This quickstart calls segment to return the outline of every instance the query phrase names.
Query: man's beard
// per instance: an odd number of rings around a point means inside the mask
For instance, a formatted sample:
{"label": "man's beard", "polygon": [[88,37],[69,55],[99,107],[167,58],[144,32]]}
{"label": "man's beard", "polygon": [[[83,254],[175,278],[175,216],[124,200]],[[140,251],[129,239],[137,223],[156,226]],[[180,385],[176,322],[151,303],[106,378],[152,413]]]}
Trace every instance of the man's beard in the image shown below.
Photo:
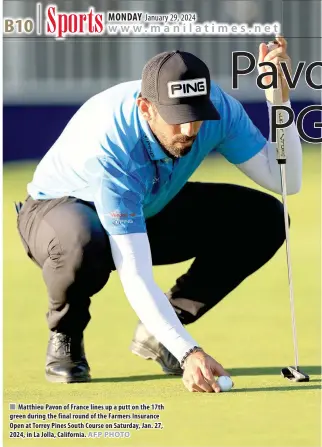
{"label": "man's beard", "polygon": [[159,142],[166,153],[175,158],[180,158],[186,155],[191,151],[193,143],[196,138],[196,136],[191,137],[183,136],[174,137],[172,141],[168,141],[168,139],[162,134],[157,137]]}

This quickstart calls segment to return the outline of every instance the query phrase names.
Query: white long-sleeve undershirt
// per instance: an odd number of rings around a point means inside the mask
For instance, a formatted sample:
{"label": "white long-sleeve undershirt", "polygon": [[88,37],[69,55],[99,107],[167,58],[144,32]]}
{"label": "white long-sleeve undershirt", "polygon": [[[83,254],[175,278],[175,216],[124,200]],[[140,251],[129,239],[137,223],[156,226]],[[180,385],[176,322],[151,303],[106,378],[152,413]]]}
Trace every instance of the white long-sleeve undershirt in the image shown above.
{"label": "white long-sleeve undershirt", "polygon": [[[276,143],[271,143],[271,133],[269,134],[269,140],[263,149],[257,154],[249,160],[241,164],[236,165],[240,170],[255,182],[261,186],[275,193],[281,193],[281,186],[280,167],[276,160]],[[302,177],[302,147],[295,123],[293,121],[290,126],[284,130],[285,136],[286,166],[286,184],[287,194],[289,195],[298,193],[301,187]],[[271,113],[272,104],[267,101],[270,127],[271,130]],[[282,105],[291,107],[289,100]],[[285,122],[287,118],[286,113],[283,111]]]}
{"label": "white long-sleeve undershirt", "polygon": [[178,318],[176,313],[166,296],[154,281],[153,274],[151,252],[148,237],[146,233],[134,233],[136,234],[118,235],[109,236],[114,263],[119,275],[125,293],[132,307],[141,321],[150,333],[160,342],[180,361],[188,350],[195,346],[200,346],[186,330]]}

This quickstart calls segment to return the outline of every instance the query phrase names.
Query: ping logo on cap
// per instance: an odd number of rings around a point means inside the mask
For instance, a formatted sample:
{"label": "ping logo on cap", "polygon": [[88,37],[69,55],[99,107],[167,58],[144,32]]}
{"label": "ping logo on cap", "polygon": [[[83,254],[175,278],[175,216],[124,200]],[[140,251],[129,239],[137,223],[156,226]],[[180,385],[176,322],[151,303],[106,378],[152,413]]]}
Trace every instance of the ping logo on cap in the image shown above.
{"label": "ping logo on cap", "polygon": [[168,82],[168,94],[169,98],[173,98],[188,97],[196,96],[207,95],[207,87],[206,78],[198,78],[200,79],[195,79],[178,81]]}

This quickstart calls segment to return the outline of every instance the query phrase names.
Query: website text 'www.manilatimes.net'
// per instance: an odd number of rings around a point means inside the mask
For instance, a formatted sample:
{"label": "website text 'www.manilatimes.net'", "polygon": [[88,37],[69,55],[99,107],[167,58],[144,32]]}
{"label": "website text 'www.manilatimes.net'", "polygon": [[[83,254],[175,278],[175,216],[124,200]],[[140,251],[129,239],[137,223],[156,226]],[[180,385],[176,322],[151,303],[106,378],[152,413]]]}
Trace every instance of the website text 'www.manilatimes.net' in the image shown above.
{"label": "website text 'www.manilatimes.net'", "polygon": [[169,24],[151,23],[147,24],[109,23],[104,24],[99,21],[93,26],[78,26],[70,20],[57,21],[47,21],[46,35],[51,35],[57,38],[64,38],[69,35],[100,35],[104,34],[113,36],[117,35],[124,36],[135,36],[186,35],[216,35],[220,36],[235,35],[272,35],[280,33],[280,25],[278,22],[270,24],[257,24],[249,25],[244,23],[240,24],[236,24],[218,23],[214,21],[199,23],[183,23]]}
{"label": "website text 'www.manilatimes.net'", "polygon": [[42,3],[37,3],[35,21],[32,17],[24,18],[18,18],[6,17],[4,21],[4,34],[33,34],[50,36],[59,39],[74,36],[100,36],[104,35],[117,36],[171,36],[175,35],[206,36],[270,35],[275,35],[281,33],[281,26],[279,22],[261,24],[257,23],[250,24],[244,23],[235,24],[220,23],[213,20],[199,23],[197,13],[180,13],[154,14],[139,12],[96,12],[95,8],[91,7],[85,12],[66,12],[59,11],[56,5],[50,5],[44,10]]}
{"label": "website text 'www.manilatimes.net'", "polygon": [[280,26],[278,23],[272,24],[254,24],[250,26],[246,24],[234,24],[218,23],[213,21],[211,22],[205,22],[201,24],[191,23],[166,25],[153,24],[145,25],[106,25],[106,32],[111,35],[115,34],[160,35],[173,35],[177,34],[192,35],[242,35],[246,34],[259,35],[267,34],[270,35],[279,33]]}

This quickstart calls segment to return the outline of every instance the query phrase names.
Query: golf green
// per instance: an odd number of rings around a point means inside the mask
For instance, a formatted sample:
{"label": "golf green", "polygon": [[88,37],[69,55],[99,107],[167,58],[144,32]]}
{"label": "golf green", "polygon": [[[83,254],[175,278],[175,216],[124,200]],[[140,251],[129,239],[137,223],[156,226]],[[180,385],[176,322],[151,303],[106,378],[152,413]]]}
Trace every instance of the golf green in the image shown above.
{"label": "golf green", "polygon": [[[320,368],[321,362],[321,232],[321,189],[320,152],[317,146],[304,148],[304,171],[302,191],[297,195],[287,197],[291,219],[291,249],[300,365],[311,377],[310,383],[294,383],[281,378],[280,368],[294,363],[285,245],[276,255],[273,260],[249,278],[211,311],[188,328],[191,333],[205,349],[232,374],[235,386],[231,392],[216,394],[189,393],[184,387],[180,378],[165,376],[157,364],[143,360],[130,352],[129,347],[137,319],[124,294],[116,273],[112,275],[108,284],[92,301],[91,311],[92,319],[85,333],[86,352],[91,366],[93,381],[88,384],[50,384],[45,381],[44,374],[45,353],[48,335],[45,316],[47,304],[45,287],[39,270],[25,255],[16,230],[13,200],[22,200],[26,197],[25,187],[31,176],[36,163],[13,163],[4,165],[4,317],[4,446],[158,446],[214,446],[245,447],[320,446],[321,422]],[[10,438],[9,415],[28,415],[31,411],[9,410],[9,403],[40,404],[125,405],[162,404],[165,409],[140,411],[135,413],[159,414],[163,428],[130,429],[130,439],[103,438]],[[237,183],[258,188],[255,184],[222,158],[213,157],[205,161],[194,175],[193,180]],[[155,268],[155,279],[163,290],[167,290],[191,262]],[[30,430],[17,428],[16,432],[47,432],[32,427],[33,423],[49,422],[40,420],[31,420]],[[130,420],[103,420],[104,424],[138,422]],[[46,410],[38,413],[58,415],[59,411]],[[86,429],[64,431],[103,432],[107,431]],[[134,411],[122,410],[118,414],[132,414]],[[69,421],[54,419],[50,422],[65,423]],[[103,422],[94,418],[90,422],[99,423]],[[26,424],[26,420],[10,421]]]}

